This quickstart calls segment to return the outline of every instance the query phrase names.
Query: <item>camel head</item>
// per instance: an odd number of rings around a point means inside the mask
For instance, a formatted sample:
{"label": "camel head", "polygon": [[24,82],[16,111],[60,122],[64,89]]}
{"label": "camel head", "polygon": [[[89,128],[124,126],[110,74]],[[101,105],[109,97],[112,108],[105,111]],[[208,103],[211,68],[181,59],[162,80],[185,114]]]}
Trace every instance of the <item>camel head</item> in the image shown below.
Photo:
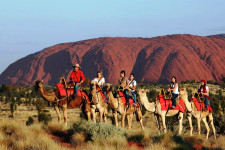
{"label": "camel head", "polygon": [[179,95],[181,99],[186,100],[188,98],[188,94],[186,88],[182,87],[179,89]]}
{"label": "camel head", "polygon": [[146,90],[145,89],[141,89],[139,90],[138,91],[138,95],[141,97],[146,96]]}
{"label": "camel head", "polygon": [[90,82],[90,87],[91,91],[94,89],[96,89],[97,82],[93,80]]}
{"label": "camel head", "polygon": [[34,86],[35,90],[39,90],[38,89],[43,87],[43,81],[37,80],[36,82],[35,80],[35,85]]}
{"label": "camel head", "polygon": [[107,92],[106,93],[110,92],[111,90],[111,93],[114,89],[113,85],[109,83],[105,83],[103,87],[105,89],[103,90]]}

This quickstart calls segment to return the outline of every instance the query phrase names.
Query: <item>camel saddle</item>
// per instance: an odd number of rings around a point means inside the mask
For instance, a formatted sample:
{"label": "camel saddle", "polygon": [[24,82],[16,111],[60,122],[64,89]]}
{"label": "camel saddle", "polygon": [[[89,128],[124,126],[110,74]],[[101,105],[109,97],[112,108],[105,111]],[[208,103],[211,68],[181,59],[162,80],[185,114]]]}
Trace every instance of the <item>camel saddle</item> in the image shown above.
{"label": "camel saddle", "polygon": [[[117,92],[116,96],[121,98],[122,101],[124,106],[126,106],[126,101],[125,96],[123,92]],[[133,106],[133,100],[131,97],[129,100],[129,105],[132,106]],[[138,101],[137,103],[136,103],[138,107],[139,105]]]}
{"label": "camel saddle", "polygon": [[103,100],[103,102],[108,103],[108,101],[104,93],[103,92],[103,91],[99,85],[97,87],[97,92],[98,90],[101,95]]}
{"label": "camel saddle", "polygon": [[165,92],[165,90],[163,89],[160,90],[160,95],[163,95],[165,101],[166,100],[171,100],[172,98],[172,93],[170,92]]}
{"label": "camel saddle", "polygon": [[[197,111],[204,111],[205,107],[205,106],[204,102],[199,102],[199,100],[195,97],[194,97],[189,101],[193,101],[197,109]],[[210,112],[212,112],[213,109],[212,108],[210,105],[208,105],[207,110]]]}
{"label": "camel saddle", "polygon": [[157,100],[158,98],[161,106],[161,110],[178,110],[184,113],[185,111],[185,105],[183,100],[181,99],[179,99],[177,103],[175,108],[172,108],[172,100],[170,99],[166,99],[165,101],[164,96],[165,95],[157,95],[156,98]]}

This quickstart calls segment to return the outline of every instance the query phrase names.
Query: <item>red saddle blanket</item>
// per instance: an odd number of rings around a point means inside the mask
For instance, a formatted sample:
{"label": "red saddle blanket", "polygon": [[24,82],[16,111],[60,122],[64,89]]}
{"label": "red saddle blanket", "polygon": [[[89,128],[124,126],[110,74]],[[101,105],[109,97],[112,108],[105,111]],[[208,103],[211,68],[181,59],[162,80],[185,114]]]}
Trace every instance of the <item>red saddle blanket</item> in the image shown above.
{"label": "red saddle blanket", "polygon": [[[118,92],[118,94],[122,101],[124,106],[126,106],[126,101],[125,96],[123,92]],[[131,105],[132,107],[133,103],[133,99],[129,98],[129,105]],[[137,104],[136,102],[137,106],[139,106],[138,101]]]}
{"label": "red saddle blanket", "polygon": [[[204,102],[199,102],[197,98],[192,98],[191,101],[193,101],[198,111],[204,111],[205,106]],[[208,105],[207,110],[210,112],[212,112],[213,108],[212,110],[211,106]]]}
{"label": "red saddle blanket", "polygon": [[[65,89],[63,84],[56,84],[56,87],[60,94],[60,96],[68,96],[73,95],[74,91],[74,89]],[[89,99],[89,97],[87,96],[85,92],[81,92],[80,88],[79,90],[78,88],[78,95],[76,96],[81,96],[79,97],[84,96],[85,96],[88,101]]]}
{"label": "red saddle blanket", "polygon": [[97,88],[97,89],[101,95],[103,100],[103,101],[107,103],[108,102],[105,95],[102,91],[102,90],[99,89],[101,88]]}
{"label": "red saddle blanket", "polygon": [[172,100],[165,100],[163,95],[159,95],[155,98],[158,98],[161,105],[161,110],[178,110],[184,113],[185,111],[185,105],[183,100],[181,99],[179,99],[179,103],[175,105],[177,106],[174,108],[172,108]]}

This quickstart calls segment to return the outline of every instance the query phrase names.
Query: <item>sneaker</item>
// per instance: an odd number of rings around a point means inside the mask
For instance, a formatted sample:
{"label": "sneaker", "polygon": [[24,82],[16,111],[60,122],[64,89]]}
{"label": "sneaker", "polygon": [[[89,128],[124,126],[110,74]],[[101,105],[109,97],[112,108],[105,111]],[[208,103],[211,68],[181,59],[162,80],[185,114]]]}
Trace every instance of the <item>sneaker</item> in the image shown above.
{"label": "sneaker", "polygon": [[173,109],[177,106],[172,106],[172,110]]}
{"label": "sneaker", "polygon": [[133,103],[133,106],[137,106],[137,104],[135,103]]}

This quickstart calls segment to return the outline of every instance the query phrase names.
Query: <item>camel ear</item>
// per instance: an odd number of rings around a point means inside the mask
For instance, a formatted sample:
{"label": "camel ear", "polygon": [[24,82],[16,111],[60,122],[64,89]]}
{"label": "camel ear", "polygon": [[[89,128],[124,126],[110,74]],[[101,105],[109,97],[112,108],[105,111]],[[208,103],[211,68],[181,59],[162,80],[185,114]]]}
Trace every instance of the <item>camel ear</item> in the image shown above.
{"label": "camel ear", "polygon": [[114,87],[113,88],[113,84],[111,84],[110,87],[109,91],[113,91]]}

